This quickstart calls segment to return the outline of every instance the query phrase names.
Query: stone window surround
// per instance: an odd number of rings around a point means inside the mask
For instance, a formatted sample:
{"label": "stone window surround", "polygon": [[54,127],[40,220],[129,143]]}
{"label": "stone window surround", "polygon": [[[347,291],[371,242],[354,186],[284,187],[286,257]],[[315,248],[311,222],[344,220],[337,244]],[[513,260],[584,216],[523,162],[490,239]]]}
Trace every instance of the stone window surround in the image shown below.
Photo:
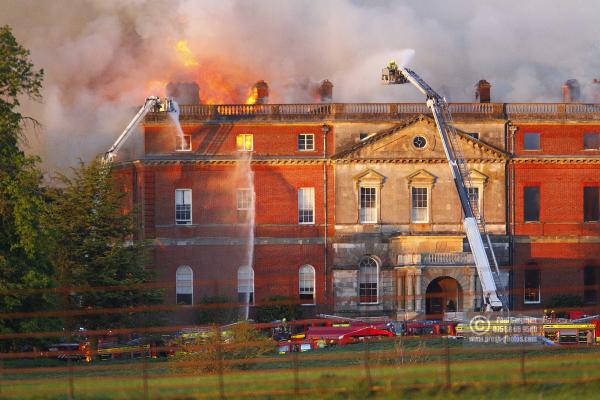
{"label": "stone window surround", "polygon": [[485,189],[489,182],[489,177],[482,173],[474,169],[470,169],[469,174],[471,183],[473,187],[478,189],[479,202],[478,203],[479,214],[479,218],[485,218],[485,211],[484,213],[485,205]]}
{"label": "stone window surround", "polygon": [[[367,170],[353,177],[355,185],[357,204],[357,223],[362,224],[377,224],[381,222],[381,193],[386,178],[381,174],[371,169],[367,169]],[[376,188],[376,217],[374,222],[362,222],[360,216],[360,204],[361,187],[368,188]]]}
{"label": "stone window surround", "polygon": [[[407,176],[406,179],[408,184],[409,198],[409,219],[412,224],[416,224],[431,223],[431,217],[432,189],[437,178],[432,174],[425,170],[421,169]],[[415,188],[427,188],[427,217],[426,221],[414,221],[413,214],[413,206],[412,189]]]}
{"label": "stone window surround", "polygon": [[[358,264],[358,275],[357,273],[358,284],[357,288],[358,290],[358,300],[359,298],[358,304],[361,306],[380,305],[380,289],[381,279],[380,275],[382,262],[379,258],[370,254],[368,254],[363,256],[360,260]],[[361,268],[360,266],[362,262],[369,259],[372,260],[376,263],[376,297],[377,301],[373,302],[364,302],[360,300],[361,295],[360,290],[361,272]]]}

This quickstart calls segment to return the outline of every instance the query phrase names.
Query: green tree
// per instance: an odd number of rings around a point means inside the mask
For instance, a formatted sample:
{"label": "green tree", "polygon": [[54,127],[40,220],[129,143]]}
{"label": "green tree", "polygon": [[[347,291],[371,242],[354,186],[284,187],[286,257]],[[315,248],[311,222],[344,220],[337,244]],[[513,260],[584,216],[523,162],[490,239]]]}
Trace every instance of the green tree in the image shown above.
{"label": "green tree", "polygon": [[178,371],[212,373],[217,372],[221,369],[239,369],[244,370],[251,369],[256,363],[256,359],[274,352],[276,346],[276,342],[263,334],[247,322],[239,322],[223,330],[215,325],[211,331],[203,332],[192,338],[180,338],[174,342],[179,350],[175,355],[170,358],[172,362],[172,368]]}
{"label": "green tree", "polygon": [[200,302],[200,307],[197,313],[197,323],[203,325],[214,323],[219,324],[225,324],[233,322],[238,319],[239,308],[228,296],[204,296]]}
{"label": "green tree", "polygon": [[[145,268],[145,254],[143,242],[133,240],[136,235],[133,214],[123,212],[124,196],[118,189],[118,184],[113,177],[111,165],[95,160],[86,165],[82,163],[72,171],[72,176],[59,175],[60,188],[51,192],[52,202],[48,216],[48,223],[55,238],[52,256],[61,286],[70,288],[70,294],[64,299],[66,308],[73,310],[92,310],[89,314],[80,314],[68,319],[72,328],[101,329],[157,323],[156,313],[132,313],[131,307],[155,304],[162,302],[162,291],[146,288],[153,277],[150,270]],[[120,309],[120,312],[93,312],[93,309]]]}
{"label": "green tree", "polygon": [[[20,45],[16,40],[8,26],[1,26],[0,31],[0,311],[5,313],[43,311],[51,309],[55,303],[54,295],[42,289],[52,288],[54,271],[47,256],[48,240],[47,232],[41,223],[46,207],[46,200],[42,185],[42,174],[38,167],[39,159],[25,154],[19,146],[24,126],[28,122],[36,124],[35,120],[23,115],[19,112],[20,98],[27,97],[36,101],[40,100],[43,75],[43,70],[35,70],[33,65],[29,60],[29,51]],[[0,332],[23,332],[56,328],[52,320],[38,317],[16,318],[0,317]]]}
{"label": "green tree", "polygon": [[301,307],[298,303],[298,301],[290,297],[277,295],[267,298],[262,305],[255,307],[254,314],[257,322],[272,322],[272,321],[285,319],[290,320],[295,320],[301,318]]}

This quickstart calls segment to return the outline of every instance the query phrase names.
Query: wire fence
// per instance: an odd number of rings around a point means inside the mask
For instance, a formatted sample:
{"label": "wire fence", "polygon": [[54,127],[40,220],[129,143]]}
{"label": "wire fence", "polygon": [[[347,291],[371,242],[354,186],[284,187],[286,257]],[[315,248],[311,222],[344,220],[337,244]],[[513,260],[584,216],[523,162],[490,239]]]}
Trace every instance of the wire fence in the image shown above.
{"label": "wire fence", "polygon": [[[315,318],[251,324],[248,329],[261,333],[235,339],[232,335],[236,325],[204,325],[167,323],[154,324],[144,318],[150,313],[163,313],[167,316],[182,309],[219,311],[244,306],[238,302],[209,304],[166,305],[81,309],[54,309],[0,314],[2,321],[48,317],[60,323],[59,329],[38,331],[4,332],[0,334],[0,398],[14,399],[29,398],[141,398],[211,398],[220,399],[281,397],[307,398],[387,396],[391,398],[401,392],[443,393],[461,388],[469,390],[536,390],[549,383],[569,387],[583,384],[598,389],[600,384],[600,347],[576,333],[573,345],[543,346],[541,339],[551,331],[544,327],[560,321],[529,322],[535,329],[519,335],[537,336],[541,340],[498,343],[471,341],[455,328],[440,334],[440,330],[421,331],[417,334],[407,329],[390,337],[370,335],[357,336],[347,344],[331,339],[317,340],[322,346],[288,336],[279,343],[273,337],[284,327],[290,335],[307,331],[308,327],[356,324],[357,320],[341,317],[337,319]],[[129,314],[129,326],[71,330],[73,319],[83,316],[114,315]],[[24,290],[21,294],[96,292],[171,288],[163,283],[99,288],[61,288]],[[298,306],[298,300],[258,301],[255,307],[276,306]],[[543,317],[544,309],[528,309],[527,314]],[[360,326],[374,326],[378,320],[365,319]],[[576,308],[593,315],[594,306]],[[494,332],[493,326],[488,333],[505,337],[507,332]],[[570,307],[554,309],[554,313],[570,311]],[[286,344],[285,351],[279,351],[282,344]],[[423,303],[430,295],[422,295]],[[263,345],[263,352],[254,351]],[[436,324],[429,320],[424,326]]]}

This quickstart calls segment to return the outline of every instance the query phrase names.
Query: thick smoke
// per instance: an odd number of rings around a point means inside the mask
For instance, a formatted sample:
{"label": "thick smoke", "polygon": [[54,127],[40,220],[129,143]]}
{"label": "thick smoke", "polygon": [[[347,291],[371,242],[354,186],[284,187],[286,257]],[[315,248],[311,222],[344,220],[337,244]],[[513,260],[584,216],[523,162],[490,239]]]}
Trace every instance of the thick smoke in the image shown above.
{"label": "thick smoke", "polygon": [[[25,111],[39,120],[44,127],[29,139],[32,149],[43,157],[49,170],[63,169],[80,158],[87,159],[106,150],[124,127],[148,94],[164,94],[162,86],[171,79],[194,79],[213,87],[201,87],[201,97],[208,101],[244,101],[250,87],[258,79],[265,79],[271,87],[270,102],[303,102],[312,100],[309,88],[326,77],[334,83],[334,102],[420,101],[422,97],[411,87],[386,87],[379,84],[380,69],[394,56],[398,61],[409,53],[403,49],[414,49],[415,55],[404,60],[452,101],[473,101],[474,83],[483,77],[492,83],[492,101],[561,101],[560,85],[570,78],[577,78],[582,85],[584,101],[591,101],[591,79],[600,77],[600,38],[599,10],[595,1],[553,1],[543,0],[488,2],[475,0],[418,2],[350,0],[310,1],[252,0],[171,0],[167,2],[144,0],[4,0],[0,5],[0,24],[11,24],[18,40],[31,50],[34,63],[46,71],[43,105],[27,104]],[[186,39],[198,66],[184,68],[174,46],[179,39]],[[215,93],[221,88],[229,94],[218,99]]]}

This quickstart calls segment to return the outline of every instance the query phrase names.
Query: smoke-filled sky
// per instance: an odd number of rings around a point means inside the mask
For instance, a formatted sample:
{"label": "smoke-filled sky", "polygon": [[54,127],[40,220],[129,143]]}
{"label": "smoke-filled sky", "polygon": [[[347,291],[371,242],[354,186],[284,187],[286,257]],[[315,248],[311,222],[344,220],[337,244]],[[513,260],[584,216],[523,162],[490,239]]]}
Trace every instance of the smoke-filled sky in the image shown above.
{"label": "smoke-filled sky", "polygon": [[[483,77],[492,83],[492,101],[561,101],[560,85],[568,79],[578,78],[586,101],[591,101],[592,78],[600,78],[600,3],[596,0],[518,0],[490,1],[474,0],[432,1],[317,0],[171,0],[163,2],[146,0],[1,0],[0,5],[0,25],[9,24],[19,42],[31,50],[31,56],[36,66],[45,70],[44,99],[42,104],[25,104],[25,112],[39,120],[43,127],[29,136],[30,149],[43,157],[47,171],[73,166],[79,156],[85,160],[106,150],[130,120],[147,95],[164,95],[162,86],[171,79],[200,81],[202,100],[243,102],[252,84],[259,79],[267,80],[271,89],[271,102],[311,102],[309,90],[314,83],[326,78],[334,83],[334,102],[397,102],[422,100],[420,94],[412,87],[387,87],[380,84],[380,69],[391,59],[403,60],[451,101],[473,101],[474,83]],[[186,40],[192,55],[187,60],[175,50],[178,40]],[[185,60],[194,65],[184,67]]]}

